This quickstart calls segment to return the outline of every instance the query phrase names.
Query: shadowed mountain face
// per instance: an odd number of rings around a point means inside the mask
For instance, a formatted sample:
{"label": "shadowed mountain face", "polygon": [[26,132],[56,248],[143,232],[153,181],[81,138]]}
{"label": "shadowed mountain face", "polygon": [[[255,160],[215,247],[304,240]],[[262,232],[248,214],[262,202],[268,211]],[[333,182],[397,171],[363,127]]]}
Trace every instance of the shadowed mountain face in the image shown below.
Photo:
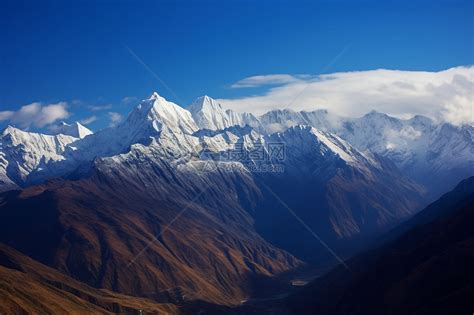
{"label": "shadowed mountain face", "polygon": [[[272,141],[285,144],[286,156],[284,172],[262,174],[258,177],[271,192],[290,209],[283,212],[283,219],[273,214],[271,222],[260,216],[256,221],[263,235],[268,235],[279,246],[287,249],[308,261],[332,263],[338,262],[311,233],[313,232],[338,253],[345,258],[355,252],[368,241],[388,230],[398,223],[411,215],[424,204],[422,188],[401,175],[397,168],[387,160],[368,154],[362,154],[338,137],[309,128],[296,127],[272,137]],[[298,222],[290,215],[290,211],[294,212],[312,232],[300,225],[291,226],[290,222]],[[272,233],[279,230],[292,231],[281,238]],[[338,153],[327,149],[333,142],[338,145]]]}
{"label": "shadowed mountain face", "polygon": [[251,174],[264,196],[265,203],[258,205],[257,210],[252,212],[258,232],[272,243],[307,261],[322,264],[333,264],[337,261],[313,234],[316,234],[342,256],[350,254],[378,234],[382,233],[409,216],[423,205],[423,189],[402,175],[394,165],[384,159],[366,152],[362,153],[337,136],[309,127],[297,126],[288,129],[284,132],[261,138],[250,127],[242,128],[229,128],[222,131],[206,132],[204,138],[207,143],[219,143],[222,150],[233,141],[246,146],[250,156],[256,156],[254,148],[260,139],[269,149],[273,145],[278,145],[282,156],[281,160],[273,156],[272,165],[281,167],[277,172],[258,172],[259,167],[267,166],[264,161],[254,159],[240,160],[248,169],[258,169]]}
{"label": "shadowed mountain face", "polygon": [[471,225],[474,220],[474,176],[458,184],[455,189],[428,207],[416,217],[406,223],[411,227],[393,241],[381,247],[358,256],[348,262],[349,270],[338,268],[322,278],[315,281],[293,295],[278,307],[283,313],[304,314],[444,314],[452,313],[470,314],[474,308],[472,297],[474,293],[474,273],[472,269],[474,262],[474,230]]}

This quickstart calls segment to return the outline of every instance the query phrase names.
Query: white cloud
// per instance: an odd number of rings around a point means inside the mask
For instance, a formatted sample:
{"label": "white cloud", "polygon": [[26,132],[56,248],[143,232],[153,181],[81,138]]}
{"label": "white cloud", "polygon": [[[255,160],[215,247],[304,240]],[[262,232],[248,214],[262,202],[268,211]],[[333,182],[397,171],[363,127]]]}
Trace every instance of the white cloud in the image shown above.
{"label": "white cloud", "polygon": [[79,121],[81,124],[86,125],[91,124],[93,122],[97,120],[97,116],[94,115],[83,119]]}
{"label": "white cloud", "polygon": [[4,111],[0,112],[0,121],[8,121],[23,128],[38,127],[43,127],[52,123],[58,120],[67,118],[71,115],[67,110],[67,102],[61,102],[54,104],[43,105],[43,104],[36,102],[31,104],[22,106],[21,108],[16,111]]}
{"label": "white cloud", "polygon": [[119,113],[115,112],[108,112],[109,120],[109,127],[113,127],[115,126],[123,120],[123,116]]}
{"label": "white cloud", "polygon": [[112,108],[112,105],[111,104],[108,104],[104,105],[92,105],[88,106],[89,109],[93,111],[98,111],[107,110]]}
{"label": "white cloud", "polygon": [[131,96],[128,96],[124,97],[121,101],[122,104],[124,105],[128,105],[136,102],[137,101],[137,97]]}
{"label": "white cloud", "polygon": [[[233,99],[218,99],[225,107],[241,112],[251,112],[258,115],[273,109],[289,108],[295,110],[306,110],[327,109],[332,112],[344,116],[354,117],[363,115],[371,110],[375,110],[399,117],[406,118],[419,114],[438,120],[448,121],[454,124],[473,123],[474,66],[468,67],[458,67],[438,72],[379,70],[335,73],[316,76],[298,76],[291,79],[289,74],[285,83],[269,88],[267,92],[262,95],[256,95]],[[242,88],[247,81],[249,87],[264,82],[267,76],[257,76],[241,80],[235,84]],[[266,80],[272,82],[276,80]]]}
{"label": "white cloud", "polygon": [[13,116],[15,112],[13,111],[1,111],[0,114],[0,121],[3,121],[8,120]]}
{"label": "white cloud", "polygon": [[311,76],[303,75],[299,75],[277,74],[273,74],[271,75],[261,75],[248,77],[241,80],[231,85],[232,88],[243,88],[264,86],[273,85],[279,85],[297,82],[303,79],[307,79]]}

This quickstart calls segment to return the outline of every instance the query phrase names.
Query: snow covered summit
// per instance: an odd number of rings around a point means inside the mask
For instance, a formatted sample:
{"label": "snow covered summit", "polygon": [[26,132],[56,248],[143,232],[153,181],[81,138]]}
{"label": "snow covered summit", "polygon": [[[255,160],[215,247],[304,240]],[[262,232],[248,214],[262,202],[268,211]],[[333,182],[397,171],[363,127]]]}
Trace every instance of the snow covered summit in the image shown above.
{"label": "snow covered summit", "polygon": [[242,114],[233,111],[229,109],[224,109],[217,101],[206,95],[198,98],[187,108],[191,113],[195,121],[200,129],[220,130],[234,126],[242,126],[248,125],[258,130],[260,124],[258,120],[254,115],[246,113]]}
{"label": "snow covered summit", "polygon": [[181,158],[180,163],[186,163],[187,158],[199,156],[200,150],[228,151],[242,144],[248,149],[270,141],[278,141],[286,144],[289,156],[295,156],[293,167],[300,168],[303,163],[297,155],[312,153],[322,159],[336,157],[344,164],[363,166],[374,163],[374,154],[390,161],[407,176],[432,190],[435,185],[440,191],[450,188],[451,183],[456,183],[466,175],[471,175],[474,163],[473,126],[458,127],[434,122],[427,118],[418,116],[408,120],[399,119],[382,113],[372,112],[360,118],[348,118],[338,117],[324,110],[309,112],[297,112],[290,110],[275,110],[258,117],[247,113],[239,113],[226,109],[209,96],[198,97],[187,109],[165,99],[156,92],[136,106],[124,121],[117,125],[94,133],[78,123],[70,124],[62,123],[57,127],[56,135],[45,135],[27,132],[11,127],[7,128],[0,137],[0,186],[15,184],[26,185],[33,179],[37,180],[46,179],[52,176],[62,176],[83,166],[88,167],[97,159],[113,157],[131,152],[133,148],[139,148],[143,153],[174,162]]}
{"label": "snow covered summit", "polygon": [[89,135],[93,134],[93,132],[78,122],[75,122],[71,124],[67,124],[67,123],[63,121],[58,124],[53,130],[54,134],[61,134],[70,136],[78,138],[83,138]]}
{"label": "snow covered summit", "polygon": [[190,112],[174,103],[166,100],[166,99],[154,92],[149,99],[143,101],[134,109],[125,122],[121,124],[121,128],[138,129],[142,126],[145,125],[151,126],[155,131],[161,131],[164,127],[175,130],[178,130],[186,134],[191,134],[199,129],[192,117]]}

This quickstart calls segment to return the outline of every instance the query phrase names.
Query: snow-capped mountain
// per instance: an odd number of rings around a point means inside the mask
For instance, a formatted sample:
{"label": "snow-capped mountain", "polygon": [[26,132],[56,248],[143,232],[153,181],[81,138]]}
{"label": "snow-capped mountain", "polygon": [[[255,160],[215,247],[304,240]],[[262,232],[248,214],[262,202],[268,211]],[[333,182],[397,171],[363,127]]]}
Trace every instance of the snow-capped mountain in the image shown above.
{"label": "snow-capped mountain", "polygon": [[266,113],[259,117],[258,118],[261,122],[264,129],[267,133],[281,132],[292,126],[299,125],[305,125],[314,127],[324,131],[334,131],[336,126],[338,126],[342,118],[335,115],[331,114],[326,110],[318,110],[310,112],[305,111],[297,112],[290,109],[285,109],[281,110],[273,110]]}
{"label": "snow-capped mountain", "polygon": [[426,117],[416,116],[410,119],[400,119],[373,111],[359,118],[346,118],[335,115],[326,110],[306,111],[296,112],[289,109],[271,111],[259,117],[250,116],[250,120],[237,119],[233,120],[228,117],[242,117],[247,114],[231,112],[232,116],[226,115],[222,106],[208,97],[202,97],[189,107],[200,128],[216,130],[226,128],[233,124],[242,126],[247,125],[262,134],[268,135],[286,130],[297,125],[311,126],[321,131],[329,132],[340,137],[362,152],[368,151],[386,158],[390,160],[408,176],[422,185],[426,186],[432,200],[450,188],[465,177],[474,173],[474,144],[473,139],[474,127],[466,125],[458,127],[447,123],[437,123]]}
{"label": "snow-capped mountain", "polygon": [[[349,145],[362,156],[380,155],[388,159],[414,180],[428,187],[434,196],[473,170],[474,147],[472,138],[473,126],[456,127],[448,124],[436,123],[420,115],[406,121],[373,111],[360,118],[350,119],[336,116],[325,110],[295,112],[291,110],[273,110],[259,117],[224,109],[218,102],[207,96],[199,97],[186,109],[166,100],[154,92],[151,97],[143,101],[133,110],[125,121],[115,127],[104,129],[94,134],[79,123],[70,124],[62,123],[56,129],[56,135],[44,135],[26,132],[10,127],[4,130],[1,137],[0,168],[2,190],[27,185],[31,182],[39,182],[54,176],[65,176],[85,164],[89,165],[96,158],[109,157],[128,152],[134,144],[156,145],[160,150],[161,157],[171,159],[178,163],[183,163],[183,157],[199,156],[203,150],[219,152],[233,150],[237,144],[242,144],[248,149],[256,145],[264,145],[270,141],[283,141],[281,133],[296,126],[311,126],[313,135],[318,134],[318,139],[327,138],[327,147],[336,151],[348,162],[355,159],[354,152],[341,151],[339,145]],[[307,147],[311,148],[316,145],[309,140],[296,139],[298,146],[287,145],[297,150]]]}
{"label": "snow-capped mountain", "polygon": [[[353,243],[377,235],[416,212],[424,204],[423,189],[398,169],[391,159],[371,150],[377,146],[377,139],[387,140],[374,132],[367,131],[367,146],[348,133],[351,127],[349,121],[340,119],[325,111],[307,112],[275,111],[259,117],[226,111],[215,101],[208,97],[199,98],[188,110],[168,101],[154,92],[151,97],[140,102],[120,124],[80,138],[62,134],[46,135],[26,132],[10,127],[3,131],[0,141],[0,181],[3,190],[21,187],[36,192],[48,187],[63,200],[87,209],[86,205],[76,203],[84,198],[109,216],[119,209],[125,213],[136,209],[137,218],[118,216],[126,225],[137,220],[145,222],[150,218],[159,222],[167,222],[193,199],[193,209],[180,229],[193,229],[193,218],[199,217],[200,233],[208,227],[221,226],[223,231],[232,227],[235,238],[252,228],[252,241],[261,236],[262,244],[275,246],[305,260],[317,262],[333,262],[334,258],[301,225],[294,215],[304,220],[309,228],[317,232],[328,244],[348,255],[348,248],[358,248]],[[449,146],[457,128],[442,132],[452,136],[439,138],[443,146]],[[60,177],[66,184],[55,185],[53,180],[36,188],[36,184]],[[77,270],[88,269],[93,280],[98,269],[86,266]],[[427,124],[426,131],[438,128],[417,118],[417,124]],[[393,121],[383,121],[373,118],[377,122],[385,126]],[[74,187],[79,190],[73,195],[66,187]],[[149,207],[159,209],[147,215]],[[395,118],[393,127],[402,128]],[[163,261],[174,264],[167,255]],[[56,207],[54,198],[47,202]],[[82,217],[85,210],[80,210],[76,214]],[[68,206],[61,210],[67,215]],[[380,126],[374,125],[375,130],[380,131]],[[294,264],[289,256],[289,265]]]}
{"label": "snow-capped mountain", "polygon": [[416,116],[411,119],[400,119],[373,111],[359,118],[345,118],[334,115],[322,110],[311,112],[297,112],[290,110],[274,110],[259,117],[265,130],[269,132],[282,131],[299,124],[311,126],[337,135],[362,152],[369,151],[389,159],[406,174],[414,180],[427,187],[432,199],[438,196],[464,178],[474,173],[474,144],[473,139],[474,127],[466,125],[458,127],[447,123],[437,123],[426,117]]}
{"label": "snow-capped mountain", "polygon": [[198,98],[187,108],[191,113],[194,119],[198,125],[201,129],[220,130],[229,127],[242,124],[239,114],[238,116],[235,112],[229,110],[226,112],[219,103],[207,96],[203,96]]}
{"label": "snow-capped mountain", "polygon": [[270,140],[274,142],[282,142],[286,144],[286,148],[290,156],[310,153],[313,151],[317,151],[321,156],[329,158],[332,157],[336,157],[349,164],[358,166],[369,163],[375,164],[375,162],[367,158],[348,143],[336,135],[321,131],[313,127],[301,125],[297,125],[282,132],[275,133],[269,136]]}
{"label": "snow-capped mountain", "polygon": [[391,160],[406,174],[416,181],[426,186],[430,190],[433,199],[467,176],[472,175],[474,171],[474,144],[472,135],[474,130],[472,126],[465,126],[457,127],[447,123],[438,124],[428,118],[420,116],[405,120],[399,119],[377,112],[372,112],[358,119],[346,120],[335,132],[361,150],[369,150]]}
{"label": "snow-capped mountain", "polygon": [[56,134],[61,134],[71,136],[77,138],[83,138],[93,133],[93,132],[78,122],[75,122],[71,124],[67,124],[66,122],[61,122],[53,128],[53,133]]}
{"label": "snow-capped mountain", "polygon": [[[390,162],[367,151],[363,153],[338,136],[307,126],[297,125],[285,131],[269,135],[267,142],[283,144],[286,152],[283,172],[265,173],[260,176],[268,187],[290,206],[297,215],[301,217],[329,242],[334,246],[340,246],[339,242],[360,235],[370,235],[378,232],[411,215],[416,208],[423,203],[422,189],[401,174]],[[308,252],[305,246],[299,245],[296,239],[290,247],[297,247],[305,257],[311,257],[316,253]],[[302,231],[293,231],[295,236]],[[277,239],[284,244],[287,240]],[[271,231],[275,228],[271,226],[267,229]]]}
{"label": "snow-capped mountain", "polygon": [[259,120],[253,115],[249,113],[238,113],[229,109],[225,110],[217,101],[207,96],[203,96],[198,98],[187,108],[191,113],[196,123],[200,129],[219,130],[234,126],[243,126],[248,125],[261,132],[262,126]]}
{"label": "snow-capped mountain", "polygon": [[108,157],[127,152],[129,151],[131,146],[138,143],[149,143],[154,139],[162,143],[168,150],[172,151],[176,154],[181,154],[180,150],[187,151],[194,147],[197,143],[192,134],[199,129],[192,117],[189,111],[171,102],[169,102],[154,92],[150,98],[142,101],[129,115],[126,120],[114,127],[108,128],[97,132],[92,136],[82,139],[69,148],[66,153],[69,159],[73,161],[80,162],[91,161],[97,157]]}
{"label": "snow-capped mountain", "polygon": [[39,171],[44,172],[43,180],[55,175],[50,171],[50,167],[55,163],[65,159],[64,152],[68,146],[78,140],[78,138],[62,134],[54,135],[47,135],[23,131],[13,127],[9,126],[0,134],[0,182],[5,183],[0,186],[0,191],[8,190],[9,188],[27,185],[29,176],[34,172]]}

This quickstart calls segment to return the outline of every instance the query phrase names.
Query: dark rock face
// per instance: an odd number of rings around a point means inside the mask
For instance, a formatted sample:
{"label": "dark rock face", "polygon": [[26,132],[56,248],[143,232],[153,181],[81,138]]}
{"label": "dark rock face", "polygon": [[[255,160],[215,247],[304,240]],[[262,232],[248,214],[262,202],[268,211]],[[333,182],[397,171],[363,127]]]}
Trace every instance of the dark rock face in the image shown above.
{"label": "dark rock face", "polygon": [[279,308],[291,314],[421,314],[470,313],[474,307],[472,300],[474,292],[474,273],[471,268],[474,262],[474,230],[471,225],[474,220],[474,176],[463,181],[451,192],[445,195],[406,224],[409,228],[393,240],[378,248],[358,256],[348,262],[349,270],[338,268],[299,291],[280,304]]}

